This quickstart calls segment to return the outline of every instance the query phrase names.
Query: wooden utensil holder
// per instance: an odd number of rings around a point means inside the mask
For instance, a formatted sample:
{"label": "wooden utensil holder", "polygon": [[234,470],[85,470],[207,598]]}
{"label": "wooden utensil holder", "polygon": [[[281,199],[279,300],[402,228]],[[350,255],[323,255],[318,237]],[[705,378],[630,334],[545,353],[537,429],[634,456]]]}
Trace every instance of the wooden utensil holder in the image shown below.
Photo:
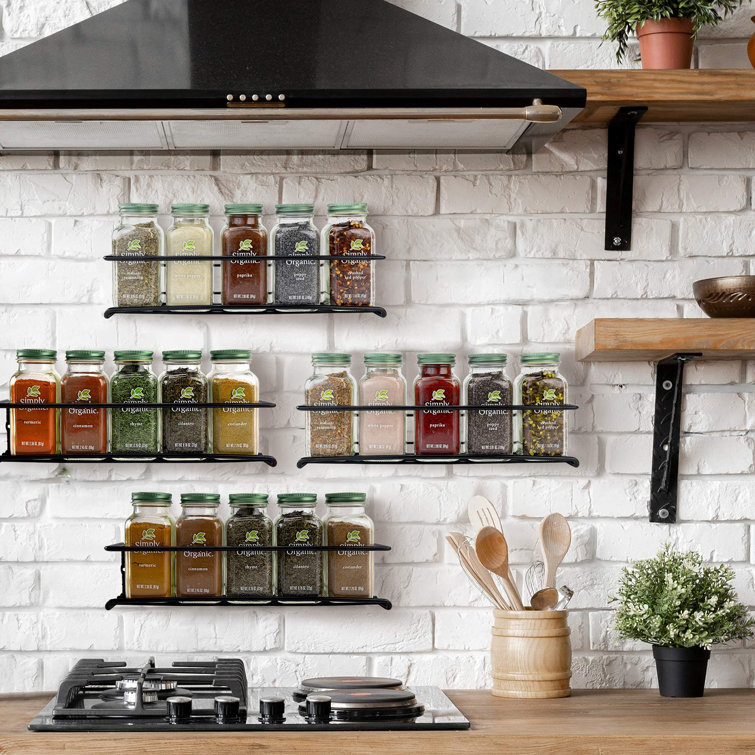
{"label": "wooden utensil holder", "polygon": [[492,631],[491,660],[493,683],[491,691],[494,696],[513,698],[553,698],[570,696],[571,658],[570,630],[567,624],[568,611],[564,610],[536,611],[530,609],[523,611],[506,611],[495,609]]}

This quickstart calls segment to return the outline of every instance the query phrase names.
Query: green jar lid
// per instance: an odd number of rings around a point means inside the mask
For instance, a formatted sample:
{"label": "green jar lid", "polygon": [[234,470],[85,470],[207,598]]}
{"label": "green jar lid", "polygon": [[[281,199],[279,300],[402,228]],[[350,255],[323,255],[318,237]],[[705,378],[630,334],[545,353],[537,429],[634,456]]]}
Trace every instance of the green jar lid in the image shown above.
{"label": "green jar lid", "polygon": [[421,353],[417,355],[417,361],[419,365],[430,364],[447,364],[454,365],[457,357],[451,353]]}
{"label": "green jar lid", "polygon": [[162,505],[169,504],[172,502],[172,496],[170,493],[156,492],[132,492],[131,499],[132,503],[158,503]]}
{"label": "green jar lid", "polygon": [[282,215],[291,214],[314,214],[314,204],[308,203],[289,203],[287,204],[276,204],[275,207],[276,214]]}
{"label": "green jar lid", "polygon": [[171,205],[171,214],[175,215],[192,214],[205,214],[209,213],[210,208],[209,204],[197,203],[177,203]]}
{"label": "green jar lid", "polygon": [[351,365],[351,355],[346,353],[317,352],[312,354],[312,365],[319,365],[336,364],[343,365]]}
{"label": "green jar lid", "polygon": [[560,353],[522,353],[519,361],[523,364],[532,363],[560,363]]}
{"label": "green jar lid", "polygon": [[285,493],[277,495],[277,502],[279,506],[287,506],[295,504],[310,506],[315,506],[317,499],[317,493]]}
{"label": "green jar lid", "polygon": [[249,360],[251,357],[251,351],[242,349],[228,349],[226,350],[213,350],[210,352],[212,361],[233,360]]}
{"label": "green jar lid", "polygon": [[248,505],[257,506],[267,506],[269,496],[265,493],[237,493],[229,495],[229,505],[234,506]]}
{"label": "green jar lid", "polygon": [[199,350],[170,350],[168,351],[162,351],[162,357],[163,361],[200,361],[203,353]]}
{"label": "green jar lid", "polygon": [[57,351],[50,349],[21,349],[16,351],[16,355],[17,359],[41,360],[46,361],[55,360],[57,356]]}
{"label": "green jar lid", "polygon": [[115,361],[153,362],[153,352],[148,350],[122,350],[113,352]]}
{"label": "green jar lid", "polygon": [[506,364],[508,355],[500,353],[487,353],[485,354],[470,354],[468,357],[469,364]]}
{"label": "green jar lid", "polygon": [[364,355],[364,364],[401,364],[404,356],[400,353],[390,352],[375,352],[373,353],[368,353]]}
{"label": "green jar lid", "polygon": [[333,204],[327,204],[327,210],[328,214],[334,214],[338,215],[343,214],[363,214],[367,213],[368,206],[367,203],[335,203]]}
{"label": "green jar lid", "polygon": [[82,361],[86,362],[93,361],[99,361],[104,362],[105,356],[105,351],[101,350],[66,350],[65,355],[66,361]]}
{"label": "green jar lid", "polygon": [[181,504],[196,505],[219,505],[220,501],[220,494],[196,493],[184,493],[180,495]]}
{"label": "green jar lid", "polygon": [[120,214],[157,214],[159,210],[158,204],[144,203],[122,203],[118,205]]}
{"label": "green jar lid", "polygon": [[225,215],[242,214],[261,214],[263,210],[263,205],[258,203],[233,203],[229,204],[225,204]]}
{"label": "green jar lid", "polygon": [[334,505],[352,503],[364,503],[366,500],[366,493],[348,492],[341,492],[337,493],[327,493],[325,497],[327,505]]}

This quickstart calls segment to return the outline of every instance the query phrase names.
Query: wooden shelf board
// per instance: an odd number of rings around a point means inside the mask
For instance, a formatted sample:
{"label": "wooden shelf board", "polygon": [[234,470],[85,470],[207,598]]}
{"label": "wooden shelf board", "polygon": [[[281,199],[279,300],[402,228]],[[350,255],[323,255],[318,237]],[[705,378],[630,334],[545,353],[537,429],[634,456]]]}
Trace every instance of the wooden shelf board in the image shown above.
{"label": "wooden shelf board", "polygon": [[585,109],[571,122],[575,124],[605,125],[612,119],[619,107],[643,105],[649,109],[640,122],[755,122],[755,70],[587,70],[555,70],[550,72],[587,89],[587,103]]}
{"label": "wooden shelf board", "polygon": [[579,329],[576,338],[576,353],[578,361],[657,361],[675,353],[702,353],[704,359],[746,359],[755,358],[755,318],[686,319],[600,318]]}

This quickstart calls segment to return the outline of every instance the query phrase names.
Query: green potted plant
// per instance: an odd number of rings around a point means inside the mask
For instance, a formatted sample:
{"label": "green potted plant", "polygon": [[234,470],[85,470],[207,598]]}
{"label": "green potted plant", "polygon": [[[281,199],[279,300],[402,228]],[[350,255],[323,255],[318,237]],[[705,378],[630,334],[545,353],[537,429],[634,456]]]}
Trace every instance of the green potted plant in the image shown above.
{"label": "green potted plant", "polygon": [[707,666],[711,645],[749,638],[755,623],[745,606],[738,602],[732,582],[734,576],[732,568],[725,565],[715,566],[704,563],[701,555],[693,551],[677,552],[668,543],[654,558],[637,561],[624,568],[617,593],[610,601],[618,604],[614,619],[614,627],[622,637],[652,644],[661,695],[669,697],[698,697],[703,695]]}
{"label": "green potted plant", "polygon": [[603,39],[618,43],[617,60],[621,61],[627,54],[628,37],[635,32],[639,40],[642,64],[644,69],[673,69],[690,67],[694,40],[702,26],[714,26],[746,1],[744,0],[594,0],[598,15],[607,21],[608,27]]}

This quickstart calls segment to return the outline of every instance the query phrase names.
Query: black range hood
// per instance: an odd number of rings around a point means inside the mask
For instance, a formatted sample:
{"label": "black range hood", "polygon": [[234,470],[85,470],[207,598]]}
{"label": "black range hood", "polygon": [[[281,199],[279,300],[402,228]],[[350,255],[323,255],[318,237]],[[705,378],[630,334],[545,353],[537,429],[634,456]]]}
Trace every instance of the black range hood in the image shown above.
{"label": "black range hood", "polygon": [[0,149],[413,148],[509,148],[535,145],[562,128],[585,104],[585,90],[382,0],[129,0],[121,5],[0,58]]}

